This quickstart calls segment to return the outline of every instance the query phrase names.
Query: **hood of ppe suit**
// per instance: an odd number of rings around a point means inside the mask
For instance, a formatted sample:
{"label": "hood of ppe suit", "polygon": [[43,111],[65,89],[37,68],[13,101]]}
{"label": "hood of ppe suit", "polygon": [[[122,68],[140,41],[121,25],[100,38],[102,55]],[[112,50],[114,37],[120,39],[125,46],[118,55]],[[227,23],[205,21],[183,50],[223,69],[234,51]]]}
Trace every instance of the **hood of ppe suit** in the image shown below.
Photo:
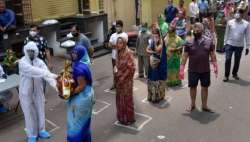
{"label": "hood of ppe suit", "polygon": [[29,56],[27,52],[28,50],[32,50],[35,51],[35,58],[34,58],[35,60],[38,56],[39,52],[39,50],[36,43],[32,41],[29,42],[25,45],[23,51],[24,49],[24,54],[26,58],[29,58]]}
{"label": "hood of ppe suit", "polygon": [[86,53],[86,48],[84,46],[80,45],[76,45],[74,49],[73,48],[73,52],[77,54],[77,61],[79,61],[83,58]]}

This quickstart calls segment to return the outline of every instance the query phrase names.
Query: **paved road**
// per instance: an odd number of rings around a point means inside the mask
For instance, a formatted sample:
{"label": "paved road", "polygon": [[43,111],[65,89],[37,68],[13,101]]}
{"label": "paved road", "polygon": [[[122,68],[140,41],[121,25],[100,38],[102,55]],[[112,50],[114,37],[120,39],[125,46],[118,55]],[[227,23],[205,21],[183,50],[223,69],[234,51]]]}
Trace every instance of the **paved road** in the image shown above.
{"label": "paved road", "polygon": [[[209,106],[215,110],[215,114],[204,113],[199,110],[191,114],[186,112],[185,109],[189,104],[189,93],[185,80],[183,88],[169,88],[167,92],[167,101],[158,106],[154,106],[144,101],[147,95],[146,80],[135,78],[134,93],[134,97],[137,122],[132,128],[125,128],[115,124],[116,120],[115,95],[109,92],[103,91],[111,86],[112,82],[110,55],[106,55],[95,60],[92,68],[95,80],[94,85],[97,100],[93,114],[92,128],[93,132],[93,142],[237,142],[247,142],[250,138],[250,124],[249,120],[250,116],[250,70],[249,62],[250,56],[243,57],[239,74],[244,80],[237,81],[231,80],[230,83],[222,83],[223,76],[224,58],[222,55],[218,55],[220,70],[219,78],[215,79],[212,73],[212,85],[209,91]],[[65,138],[66,134],[66,109],[65,102],[59,99],[56,95],[54,91],[49,88],[46,95],[47,99],[46,109],[47,129],[52,132],[53,138],[49,140],[41,140],[38,142],[66,142]],[[6,114],[0,118],[0,140],[4,142],[25,142],[24,123],[21,111],[16,114]],[[55,66],[58,70],[63,62],[57,59]],[[200,106],[200,95],[198,95],[197,102],[197,106]]]}

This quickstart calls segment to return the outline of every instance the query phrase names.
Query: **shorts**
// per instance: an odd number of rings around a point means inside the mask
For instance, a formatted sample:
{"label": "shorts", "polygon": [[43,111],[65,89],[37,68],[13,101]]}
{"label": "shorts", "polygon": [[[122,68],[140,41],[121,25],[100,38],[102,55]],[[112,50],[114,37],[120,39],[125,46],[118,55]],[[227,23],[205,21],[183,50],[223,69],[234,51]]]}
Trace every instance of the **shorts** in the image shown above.
{"label": "shorts", "polygon": [[191,87],[197,87],[200,80],[201,83],[201,86],[204,87],[209,87],[211,83],[210,76],[210,72],[203,73],[189,72],[188,75],[188,86]]}

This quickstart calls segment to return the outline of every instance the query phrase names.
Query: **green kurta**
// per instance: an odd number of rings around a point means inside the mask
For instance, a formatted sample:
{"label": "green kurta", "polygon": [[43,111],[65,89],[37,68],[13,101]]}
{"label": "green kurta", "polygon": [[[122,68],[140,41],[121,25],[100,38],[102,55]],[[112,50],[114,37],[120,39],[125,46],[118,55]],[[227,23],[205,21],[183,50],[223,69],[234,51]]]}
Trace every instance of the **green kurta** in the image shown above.
{"label": "green kurta", "polygon": [[[168,76],[167,81],[167,85],[171,87],[172,86],[176,86],[181,85],[182,82],[181,81],[179,77],[179,73],[181,58],[182,49],[177,50],[179,49],[178,48],[182,47],[182,46],[184,42],[179,36],[170,37],[172,36],[167,35],[165,39],[165,42],[167,46],[168,44],[167,55],[167,65],[168,69],[167,76]],[[173,50],[175,51],[172,51]]]}

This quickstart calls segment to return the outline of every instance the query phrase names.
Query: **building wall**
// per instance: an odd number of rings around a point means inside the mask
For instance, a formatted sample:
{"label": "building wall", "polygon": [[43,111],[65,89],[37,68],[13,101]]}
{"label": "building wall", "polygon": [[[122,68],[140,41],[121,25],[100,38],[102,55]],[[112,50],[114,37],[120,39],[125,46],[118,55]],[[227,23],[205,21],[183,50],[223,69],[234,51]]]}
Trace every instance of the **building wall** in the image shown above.
{"label": "building wall", "polygon": [[57,18],[74,15],[78,13],[78,1],[76,0],[38,0],[32,0],[31,3],[32,10],[32,14],[34,22],[35,22],[47,19]]}
{"label": "building wall", "polygon": [[112,22],[118,20],[118,19],[123,20],[124,24],[124,26],[125,30],[129,30],[133,27],[132,26],[136,24],[136,22],[135,1],[133,0],[104,0],[104,10],[108,15],[108,21],[110,26]]}
{"label": "building wall", "polygon": [[153,1],[152,4],[152,22],[156,22],[157,20],[157,16],[158,18],[159,14],[164,13],[164,10],[167,4],[167,0],[151,0]]}
{"label": "building wall", "polygon": [[[165,8],[166,8],[167,4],[167,0],[142,0],[142,20],[140,21],[144,22],[148,22],[149,26],[150,24],[151,26],[152,22],[156,22],[157,20],[157,16],[161,13],[163,13]],[[185,6],[188,11],[188,4],[189,4],[191,0],[185,0]],[[180,0],[174,0],[175,7],[176,5],[177,7],[177,5],[179,1]]]}
{"label": "building wall", "polygon": [[152,22],[152,11],[153,9],[151,7],[152,3],[151,5],[152,1],[150,0],[142,0],[142,4],[141,7],[142,5],[141,11],[142,9],[141,15],[142,13],[141,17],[142,15],[141,22],[143,23],[147,22],[149,24],[153,23]]}
{"label": "building wall", "polygon": [[90,10],[93,11],[98,12],[99,10],[99,0],[90,0]]}

